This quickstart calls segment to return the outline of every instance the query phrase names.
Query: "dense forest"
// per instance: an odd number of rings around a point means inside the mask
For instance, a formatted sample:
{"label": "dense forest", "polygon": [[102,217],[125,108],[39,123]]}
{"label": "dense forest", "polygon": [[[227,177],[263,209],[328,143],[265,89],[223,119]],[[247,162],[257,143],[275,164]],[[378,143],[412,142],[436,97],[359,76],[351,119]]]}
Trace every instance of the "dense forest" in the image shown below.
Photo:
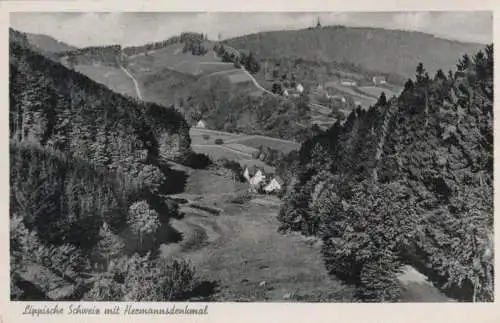
{"label": "dense forest", "polygon": [[165,164],[165,160],[186,160],[191,156],[188,126],[182,116],[173,109],[147,103],[142,103],[115,93],[82,75],[46,58],[33,49],[20,34],[11,32],[10,51],[10,104],[9,119],[10,143],[11,298],[23,300],[74,300],[78,299],[148,301],[184,299],[194,283],[194,268],[182,261],[164,263],[156,258],[157,245],[177,238],[169,230],[169,219],[178,216],[178,208],[175,202],[162,196],[174,185],[182,185],[170,177],[172,173]]}
{"label": "dense forest", "polygon": [[400,291],[396,278],[404,264],[411,264],[428,275],[434,284],[457,299],[465,301],[493,301],[494,294],[493,225],[493,44],[473,56],[464,55],[459,61],[456,72],[446,75],[440,69],[432,78],[421,63],[417,66],[415,78],[408,80],[400,96],[391,98],[381,97],[377,104],[366,111],[360,109],[354,110],[343,124],[338,123],[303,143],[279,216],[282,231],[296,231],[321,238],[324,262],[329,272],[355,287],[358,299],[365,301],[398,301]]}

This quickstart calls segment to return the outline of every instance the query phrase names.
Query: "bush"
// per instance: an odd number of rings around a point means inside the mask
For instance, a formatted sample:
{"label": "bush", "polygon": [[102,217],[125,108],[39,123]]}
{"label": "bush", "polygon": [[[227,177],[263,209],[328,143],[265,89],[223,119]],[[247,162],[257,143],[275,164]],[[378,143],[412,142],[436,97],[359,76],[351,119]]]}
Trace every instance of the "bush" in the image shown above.
{"label": "bush", "polygon": [[230,200],[231,203],[240,204],[244,204],[250,201],[252,197],[250,193],[246,191],[238,193]]}
{"label": "bush", "polygon": [[215,139],[214,143],[218,145],[220,145],[224,144],[224,141],[220,138],[216,138],[218,139]]}
{"label": "bush", "polygon": [[171,263],[168,263],[163,260],[152,258],[149,254],[143,257],[135,254],[129,258],[125,257],[112,261],[109,272],[95,277],[93,287],[84,295],[84,300],[95,301],[154,301],[158,302],[167,301],[179,301],[188,299],[193,289],[195,280],[195,270],[189,263],[182,260],[175,260]]}
{"label": "bush", "polygon": [[221,163],[222,167],[223,167],[230,170],[238,181],[243,182],[246,180],[243,176],[243,169],[239,163],[235,161],[230,160],[223,158],[225,159],[221,159]]}
{"label": "bush", "polygon": [[180,162],[185,165],[191,167],[195,169],[204,169],[211,165],[212,161],[208,155],[201,153],[190,152],[188,155],[183,158]]}

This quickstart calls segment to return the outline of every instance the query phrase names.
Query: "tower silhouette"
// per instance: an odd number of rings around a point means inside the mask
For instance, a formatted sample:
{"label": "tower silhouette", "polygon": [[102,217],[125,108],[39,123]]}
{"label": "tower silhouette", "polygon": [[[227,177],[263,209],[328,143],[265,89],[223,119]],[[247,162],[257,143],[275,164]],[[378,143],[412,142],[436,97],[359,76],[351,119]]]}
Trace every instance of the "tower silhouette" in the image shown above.
{"label": "tower silhouette", "polygon": [[319,15],[317,18],[317,21],[316,28],[319,28],[317,29],[321,28],[321,25]]}

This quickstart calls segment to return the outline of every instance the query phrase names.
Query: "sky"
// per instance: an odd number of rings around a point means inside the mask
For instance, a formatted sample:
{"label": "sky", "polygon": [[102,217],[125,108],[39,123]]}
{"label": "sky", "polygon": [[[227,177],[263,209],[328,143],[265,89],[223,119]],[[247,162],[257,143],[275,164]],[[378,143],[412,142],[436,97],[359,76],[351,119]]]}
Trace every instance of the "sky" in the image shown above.
{"label": "sky", "polygon": [[21,31],[46,34],[72,45],[79,47],[118,44],[123,46],[144,44],[149,42],[160,41],[186,31],[207,33],[210,39],[227,38],[263,31],[306,28],[315,25],[318,16],[322,25],[334,25],[357,26],[418,31],[432,34],[438,37],[466,42],[489,43],[493,38],[493,17],[491,12],[484,11],[428,12],[418,12],[333,12],[311,13],[289,12],[246,12],[242,13],[204,12],[198,13],[164,12],[60,13],[47,13],[23,12],[11,13],[10,18],[11,27]]}

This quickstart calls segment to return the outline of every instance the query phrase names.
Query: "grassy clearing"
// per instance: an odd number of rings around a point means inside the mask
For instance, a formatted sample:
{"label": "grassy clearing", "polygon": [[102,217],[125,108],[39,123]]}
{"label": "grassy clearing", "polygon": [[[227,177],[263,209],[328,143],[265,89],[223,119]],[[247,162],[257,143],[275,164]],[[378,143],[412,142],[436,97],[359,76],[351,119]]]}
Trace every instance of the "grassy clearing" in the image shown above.
{"label": "grassy clearing", "polygon": [[[277,221],[275,217],[278,206],[253,204],[235,206],[232,210],[227,207],[225,214],[211,219],[222,233],[220,238],[199,249],[189,252],[184,252],[183,256],[190,260],[198,270],[199,275],[207,280],[220,282],[220,291],[215,296],[214,301],[282,301],[288,295],[313,295],[330,293],[334,291],[349,294],[348,290],[339,282],[330,278],[324,269],[319,251],[312,246],[291,237],[284,236],[277,232]],[[197,222],[198,226],[203,227],[207,225]]]}
{"label": "grassy clearing", "polygon": [[234,66],[231,64],[204,64],[201,62],[195,62],[188,60],[189,61],[184,61],[178,64],[173,68],[178,71],[182,73],[190,74],[200,76],[205,76],[210,74],[225,71],[229,71],[227,72],[234,70]]}
{"label": "grassy clearing", "polygon": [[127,95],[132,97],[136,97],[137,95],[134,84],[130,78],[118,67],[105,66],[97,65],[76,65],[75,70],[104,85],[116,92],[122,94]]}
{"label": "grassy clearing", "polygon": [[129,61],[141,66],[152,69],[168,66],[174,67],[178,64],[182,64],[185,62],[190,62],[194,63],[201,62],[219,62],[221,61],[212,55],[196,56],[189,53],[183,53],[182,50],[184,44],[173,44],[164,48],[151,51],[146,55],[138,55],[129,57]]}
{"label": "grassy clearing", "polygon": [[283,235],[277,232],[278,223],[276,216],[281,203],[276,197],[262,197],[258,199],[268,203],[253,203],[246,200],[243,204],[231,203],[231,199],[235,197],[235,192],[243,192],[247,184],[236,186],[229,180],[206,170],[193,170],[189,178],[185,193],[192,198],[198,194],[202,197],[195,203],[202,205],[216,205],[223,210],[220,216],[187,211],[183,219],[173,221],[172,225],[184,235],[182,243],[162,246],[162,257],[182,256],[191,262],[197,269],[200,279],[219,282],[219,291],[212,297],[213,301],[284,301],[301,295],[307,300],[309,295],[323,295],[334,292],[338,294],[335,299],[342,300],[341,295],[349,295],[349,290],[338,281],[329,277],[322,263],[319,249],[294,237]]}
{"label": "grassy clearing", "polygon": [[[294,233],[282,235],[277,230],[279,224],[276,217],[282,202],[278,198],[271,196],[249,196],[240,203],[234,203],[234,198],[240,194],[244,197],[246,184],[240,183],[236,185],[231,180],[207,170],[191,170],[185,192],[179,195],[192,201],[196,200],[195,204],[221,209],[220,216],[213,216],[202,209],[194,209],[183,205],[184,219],[172,221],[172,226],[183,235],[183,240],[177,244],[163,245],[160,252],[163,257],[182,257],[190,261],[195,267],[199,276],[203,280],[217,283],[218,287],[215,294],[211,296],[210,301],[272,301],[323,302],[353,302],[353,288],[345,285],[334,277],[329,276],[324,266],[320,251],[321,241]],[[444,301],[442,295],[419,276],[407,270],[400,280],[403,288],[403,301]]]}
{"label": "grassy clearing", "polygon": [[224,158],[238,162],[242,167],[247,166],[255,166],[263,169],[268,172],[273,172],[274,168],[257,159],[252,159],[250,155],[224,148],[224,146],[207,145],[205,146],[192,146],[194,152],[207,154],[212,160],[216,160]]}
{"label": "grassy clearing", "polygon": [[236,83],[240,83],[251,82],[251,78],[245,73],[241,70],[235,70],[234,72],[228,75],[228,77],[231,83],[235,84]]}
{"label": "grassy clearing", "polygon": [[247,154],[251,154],[258,151],[258,149],[247,145],[245,145],[238,143],[227,143],[223,145],[226,147],[228,147],[235,150],[240,151]]}
{"label": "grassy clearing", "polygon": [[246,138],[236,139],[231,141],[230,143],[237,143],[243,145],[249,146],[257,149],[261,146],[265,146],[274,149],[282,151],[284,153],[288,153],[293,150],[297,150],[300,149],[300,143],[279,139],[269,137],[261,136],[247,136]]}
{"label": "grassy clearing", "polygon": [[[213,144],[215,139],[221,139],[225,142],[231,140],[243,138],[248,135],[231,133],[213,130],[196,128],[192,127],[190,130],[190,134],[191,140],[193,145]],[[207,136],[208,134],[209,138],[205,140],[204,136]]]}

